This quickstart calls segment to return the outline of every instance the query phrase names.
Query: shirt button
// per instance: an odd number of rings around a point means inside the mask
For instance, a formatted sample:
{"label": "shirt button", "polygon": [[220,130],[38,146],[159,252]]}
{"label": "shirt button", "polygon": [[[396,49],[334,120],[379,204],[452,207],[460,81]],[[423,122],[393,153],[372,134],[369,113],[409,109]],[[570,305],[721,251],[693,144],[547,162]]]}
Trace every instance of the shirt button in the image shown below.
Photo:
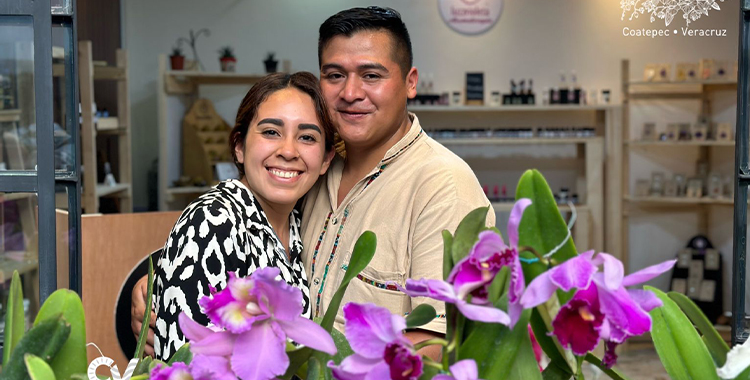
{"label": "shirt button", "polygon": [[316,286],[320,284],[320,280],[319,278],[315,278],[313,282]]}
{"label": "shirt button", "polygon": [[333,218],[333,222],[332,220],[333,225],[336,225],[338,223],[338,219],[337,218]]}

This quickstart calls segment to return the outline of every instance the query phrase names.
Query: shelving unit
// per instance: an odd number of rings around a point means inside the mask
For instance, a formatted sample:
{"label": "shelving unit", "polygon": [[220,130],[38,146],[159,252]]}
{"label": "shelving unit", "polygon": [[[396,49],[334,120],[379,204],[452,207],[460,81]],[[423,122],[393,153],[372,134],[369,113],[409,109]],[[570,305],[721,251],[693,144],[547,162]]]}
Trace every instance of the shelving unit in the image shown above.
{"label": "shelving unit", "polygon": [[[579,204],[575,206],[578,217],[572,234],[579,250],[595,249],[618,254],[605,235],[613,234],[606,230],[605,212],[610,213],[609,207],[604,201],[609,189],[619,178],[612,176],[609,160],[610,151],[605,152],[605,136],[615,133],[618,129],[620,107],[616,105],[582,106],[569,105],[554,106],[410,106],[409,110],[417,115],[422,126],[429,133],[443,129],[466,130],[480,129],[577,127],[594,129],[594,137],[531,138],[462,137],[452,138],[436,138],[440,143],[451,149],[461,146],[477,147],[482,146],[497,147],[528,146],[528,151],[533,152],[557,145],[575,146],[576,173],[575,184],[580,197]],[[512,202],[493,203],[493,208],[499,212],[510,212]],[[561,212],[570,213],[570,206],[560,205]],[[522,170],[534,168],[530,166],[517,169]]]}
{"label": "shelving unit", "polygon": [[159,207],[160,211],[175,210],[180,210],[194,197],[208,190],[211,186],[196,186],[174,187],[173,183],[182,175],[182,122],[185,114],[194,101],[201,97],[201,85],[237,85],[249,87],[261,79],[263,75],[233,73],[210,73],[194,71],[174,71],[169,69],[169,61],[167,55],[159,55],[159,73],[157,83],[158,95],[158,112],[160,145],[159,154]]}
{"label": "shelving unit", "polygon": [[[92,46],[91,41],[80,41],[78,45],[80,90],[82,127],[81,133],[82,139],[82,161],[87,174],[84,178],[83,187],[82,206],[85,213],[99,213],[99,198],[106,196],[119,198],[120,212],[132,212],[132,179],[130,117],[130,104],[128,91],[127,54],[125,50],[117,49],[117,66],[94,66],[92,58]],[[118,113],[118,128],[113,130],[98,131],[93,119],[94,115],[90,105],[95,101],[94,84],[95,80],[109,80],[117,82]],[[97,182],[96,138],[97,134],[118,134],[119,168],[119,176],[117,186],[108,186]],[[53,65],[53,74],[63,75],[60,67],[56,69]]]}
{"label": "shelving unit", "polygon": [[630,107],[633,100],[695,99],[701,101],[700,114],[711,116],[711,95],[718,91],[736,90],[737,81],[711,81],[674,83],[670,82],[653,82],[631,81],[629,75],[630,69],[629,60],[623,60],[621,65],[623,102],[622,123],[622,133],[613,136],[608,145],[618,145],[622,153],[617,169],[621,176],[621,190],[622,218],[614,218],[613,222],[621,232],[623,258],[628,259],[629,215],[638,213],[683,212],[699,213],[699,231],[708,236],[709,213],[712,207],[720,207],[733,206],[733,199],[722,197],[717,198],[705,197],[696,198],[655,196],[637,197],[629,194],[631,152],[642,151],[657,154],[665,149],[677,152],[682,148],[698,153],[698,160],[710,162],[713,149],[734,149],[735,141],[717,141],[713,140],[701,141],[641,141],[632,137],[630,131]]}

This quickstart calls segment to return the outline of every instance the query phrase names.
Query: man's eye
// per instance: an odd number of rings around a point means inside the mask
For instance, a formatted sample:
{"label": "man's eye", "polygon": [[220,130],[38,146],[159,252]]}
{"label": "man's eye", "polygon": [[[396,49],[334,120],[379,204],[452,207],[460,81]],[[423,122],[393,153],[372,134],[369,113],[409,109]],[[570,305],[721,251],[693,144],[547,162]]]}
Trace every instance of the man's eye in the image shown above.
{"label": "man's eye", "polygon": [[343,77],[344,76],[339,73],[331,73],[325,75],[326,78],[331,80],[343,78]]}
{"label": "man's eye", "polygon": [[366,74],[365,73],[364,78],[368,80],[372,80],[379,79],[380,77],[380,75],[376,74]]}

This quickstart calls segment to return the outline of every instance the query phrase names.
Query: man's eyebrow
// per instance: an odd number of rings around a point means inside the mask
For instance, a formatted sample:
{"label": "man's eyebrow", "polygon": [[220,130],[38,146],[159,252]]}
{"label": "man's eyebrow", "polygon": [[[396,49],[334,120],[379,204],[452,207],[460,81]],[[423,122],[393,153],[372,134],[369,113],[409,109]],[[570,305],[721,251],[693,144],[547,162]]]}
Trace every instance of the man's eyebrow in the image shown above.
{"label": "man's eyebrow", "polygon": [[263,124],[272,124],[278,126],[283,126],[284,124],[282,120],[281,119],[271,118],[266,118],[261,120],[257,123],[258,125]]}
{"label": "man's eyebrow", "polygon": [[309,129],[317,131],[317,132],[322,134],[322,132],[320,128],[316,125],[315,124],[311,124],[303,123],[304,124],[299,124],[299,130],[307,130]]}
{"label": "man's eyebrow", "polygon": [[[374,63],[367,63],[357,66],[358,71],[369,70],[379,70],[383,71],[388,72],[387,68],[381,64],[372,62]],[[334,63],[329,63],[321,66],[321,71],[333,70],[346,71],[342,65]]]}

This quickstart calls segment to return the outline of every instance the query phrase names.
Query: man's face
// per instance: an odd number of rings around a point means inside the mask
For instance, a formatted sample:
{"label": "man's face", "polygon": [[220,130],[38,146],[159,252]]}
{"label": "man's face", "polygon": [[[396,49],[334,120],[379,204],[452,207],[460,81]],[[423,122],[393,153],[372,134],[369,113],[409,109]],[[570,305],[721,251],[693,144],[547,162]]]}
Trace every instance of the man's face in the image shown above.
{"label": "man's face", "polygon": [[406,112],[406,100],[415,96],[418,76],[416,69],[411,68],[405,79],[398,63],[394,61],[393,46],[390,34],[384,31],[361,31],[349,37],[343,36],[334,37],[321,52],[321,87],[330,109],[339,134],[349,147],[375,148],[388,144],[392,145],[400,139],[408,126],[408,120]]}

